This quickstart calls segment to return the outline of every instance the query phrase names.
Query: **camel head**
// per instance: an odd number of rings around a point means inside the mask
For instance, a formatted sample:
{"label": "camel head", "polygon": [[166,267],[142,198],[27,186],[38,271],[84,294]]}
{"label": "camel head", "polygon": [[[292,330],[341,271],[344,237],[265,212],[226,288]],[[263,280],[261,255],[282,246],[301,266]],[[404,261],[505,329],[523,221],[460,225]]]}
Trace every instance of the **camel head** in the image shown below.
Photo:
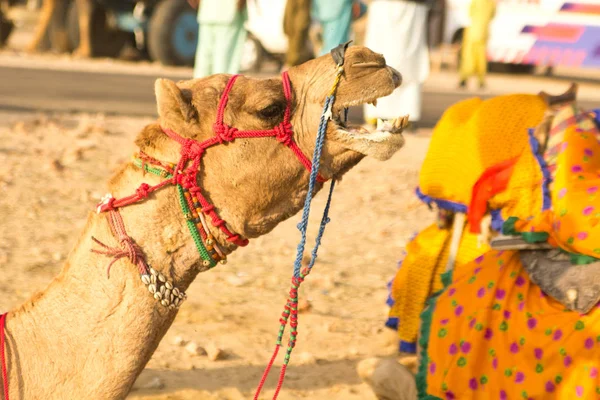
{"label": "camel head", "polygon": [[[199,186],[231,228],[246,238],[253,238],[269,232],[276,224],[293,215],[300,209],[307,193],[309,173],[293,152],[274,137],[258,138],[238,138],[208,148],[203,156],[197,179]],[[338,179],[367,155],[383,160],[390,158],[404,143],[401,133],[407,122],[407,117],[388,122],[380,129],[370,132],[363,128],[346,125],[342,117],[344,108],[374,101],[389,94],[402,83],[400,74],[386,65],[384,57],[363,47],[351,47],[346,53],[344,71],[339,84],[322,154],[319,172],[325,179]],[[145,128],[136,141],[142,151],[158,159],[174,163],[179,159],[180,145],[165,135],[161,127],[172,130],[182,137],[201,142],[215,137],[214,125],[220,100],[231,76],[220,73],[206,78],[178,82],[162,79],[157,80],[155,87],[160,125],[154,124]],[[331,55],[326,55],[288,70],[291,86],[290,117],[294,141],[306,157],[311,161],[324,103],[334,83],[337,67]],[[241,131],[270,130],[282,123],[288,102],[284,93],[282,77],[262,79],[239,76],[230,89],[223,119],[226,124]]]}

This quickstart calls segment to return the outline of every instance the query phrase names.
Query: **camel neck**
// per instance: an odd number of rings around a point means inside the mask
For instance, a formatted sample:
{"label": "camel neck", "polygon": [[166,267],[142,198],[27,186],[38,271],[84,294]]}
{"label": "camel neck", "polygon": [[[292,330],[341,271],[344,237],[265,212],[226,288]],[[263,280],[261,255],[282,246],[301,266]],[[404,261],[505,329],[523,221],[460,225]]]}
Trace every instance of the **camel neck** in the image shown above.
{"label": "camel neck", "polygon": [[[81,238],[74,248],[60,274],[52,281],[44,292],[35,296],[8,315],[6,331],[6,349],[11,399],[53,398],[118,399],[125,397],[175,318],[177,311],[163,306],[152,296],[142,281],[137,267],[124,258],[114,263],[107,277],[107,267],[112,258],[90,251],[97,246],[92,237],[111,246],[118,246],[104,215],[92,213],[89,217]],[[172,204],[173,190],[157,194],[156,203],[124,208],[121,212],[127,232],[143,250],[150,263],[177,287],[185,291],[201,269],[200,258],[181,218],[176,218],[174,212],[181,213],[176,207],[161,207],[161,204]],[[164,221],[177,221],[168,224]]]}

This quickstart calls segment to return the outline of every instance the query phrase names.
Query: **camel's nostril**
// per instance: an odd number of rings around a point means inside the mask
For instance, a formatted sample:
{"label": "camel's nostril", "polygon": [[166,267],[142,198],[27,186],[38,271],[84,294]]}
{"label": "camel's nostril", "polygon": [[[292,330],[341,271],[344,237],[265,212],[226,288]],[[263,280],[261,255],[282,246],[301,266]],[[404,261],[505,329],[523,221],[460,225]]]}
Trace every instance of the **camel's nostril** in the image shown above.
{"label": "camel's nostril", "polygon": [[396,88],[400,86],[402,82],[402,76],[400,73],[400,72],[393,68],[388,66],[389,70],[391,71],[393,83]]}

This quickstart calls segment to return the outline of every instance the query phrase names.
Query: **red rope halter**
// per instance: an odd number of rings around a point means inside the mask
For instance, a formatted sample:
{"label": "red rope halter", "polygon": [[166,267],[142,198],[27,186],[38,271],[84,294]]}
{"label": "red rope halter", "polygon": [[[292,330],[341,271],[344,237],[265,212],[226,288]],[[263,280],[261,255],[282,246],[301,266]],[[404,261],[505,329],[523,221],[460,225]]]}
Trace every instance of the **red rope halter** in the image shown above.
{"label": "red rope halter", "polygon": [[[305,168],[310,172],[311,168],[311,162],[296,143],[293,137],[293,128],[290,121],[292,105],[292,90],[288,73],[284,72],[281,77],[286,104],[283,121],[272,129],[266,130],[249,130],[241,131],[225,123],[224,118],[225,111],[231,90],[235,82],[240,75],[233,75],[228,81],[218,105],[216,121],[213,127],[214,136],[202,142],[180,136],[170,129],[162,127],[163,132],[181,145],[181,157],[174,171],[173,178],[152,186],[144,183],[137,189],[135,194],[119,199],[111,198],[97,208],[100,213],[135,203],[145,198],[151,193],[169,184],[180,184],[191,192],[196,195],[202,207],[202,211],[210,217],[213,226],[217,227],[227,236],[227,240],[239,246],[244,246],[248,245],[248,240],[230,231],[226,226],[226,222],[220,219],[213,206],[202,194],[196,179],[201,160],[207,148],[241,138],[251,138],[274,137],[281,143],[290,148]],[[160,165],[160,161],[148,157],[148,161]],[[327,181],[319,174],[317,178],[319,182]]]}

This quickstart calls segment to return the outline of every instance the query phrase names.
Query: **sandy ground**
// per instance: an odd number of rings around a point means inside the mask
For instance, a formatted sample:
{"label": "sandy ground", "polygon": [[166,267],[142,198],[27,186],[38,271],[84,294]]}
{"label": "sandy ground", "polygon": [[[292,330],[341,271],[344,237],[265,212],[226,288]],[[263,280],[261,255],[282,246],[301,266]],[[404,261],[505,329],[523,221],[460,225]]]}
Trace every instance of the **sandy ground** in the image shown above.
{"label": "sandy ground", "polygon": [[[395,335],[383,326],[386,316],[386,283],[394,273],[404,245],[412,233],[431,222],[434,216],[413,194],[428,139],[426,135],[408,136],[406,147],[386,164],[368,159],[349,173],[336,190],[329,225],[315,269],[302,287],[301,298],[311,306],[300,315],[300,334],[280,399],[374,400],[373,396],[356,374],[356,364],[367,356],[396,354]],[[10,309],[44,287],[60,269],[83,227],[86,215],[105,191],[105,182],[120,163],[127,161],[134,149],[133,138],[148,119],[82,114],[40,114],[0,112],[0,221],[0,272],[5,278],[0,288],[0,310]],[[295,227],[298,215],[231,256],[229,264],[200,275],[188,291],[189,299],[183,306],[174,324],[136,384],[129,399],[229,399],[234,400],[250,398],[274,347],[279,317],[287,294],[299,233]],[[224,352],[224,359],[212,361],[205,355],[192,354],[181,341],[207,348],[216,347]],[[320,193],[315,202],[309,241],[313,239],[326,193]],[[267,382],[263,398],[271,398],[277,380],[274,372]]]}

